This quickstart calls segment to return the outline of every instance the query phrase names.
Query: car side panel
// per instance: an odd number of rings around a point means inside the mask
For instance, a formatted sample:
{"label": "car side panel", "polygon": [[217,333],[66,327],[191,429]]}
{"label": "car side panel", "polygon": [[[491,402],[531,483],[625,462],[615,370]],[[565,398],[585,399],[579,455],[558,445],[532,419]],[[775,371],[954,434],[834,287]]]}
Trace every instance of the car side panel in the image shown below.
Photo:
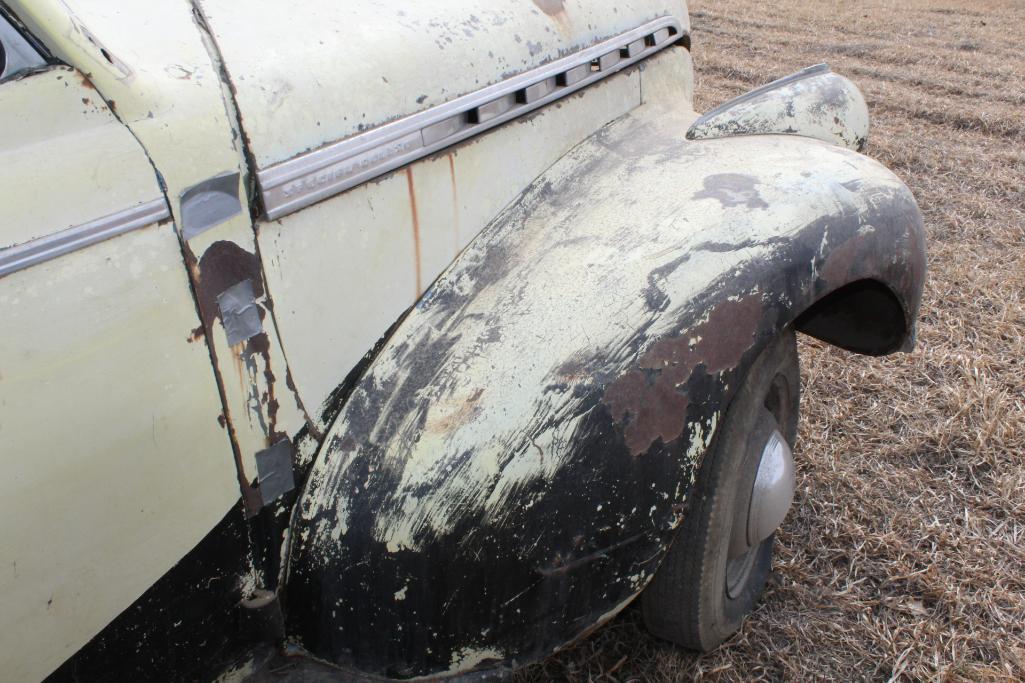
{"label": "car side panel", "polygon": [[125,233],[0,277],[3,332],[0,336],[0,540],[0,668],[6,681],[40,680],[75,652],[134,601],[211,530],[238,499],[226,430],[218,422],[221,406],[201,330],[178,240],[153,167],[129,131],[113,115],[81,75],[66,66],[0,85],[0,242],[5,246],[38,239],[155,199],[164,217]]}
{"label": "car side panel", "polygon": [[489,220],[520,193],[533,179],[589,133],[640,104],[641,76],[635,69],[569,98],[561,107],[544,109],[528,119],[514,122],[436,156],[275,221],[260,224],[259,240],[269,285],[278,306],[277,315],[295,381],[307,405],[321,406],[340,382],[389,327],[415,301]]}
{"label": "car side panel", "polygon": [[274,294],[283,343],[288,347],[291,373],[306,404],[313,407],[319,426],[334,417],[329,399],[349,370],[354,367],[402,312],[409,308],[482,228],[536,177],[590,133],[646,101],[689,108],[693,85],[690,53],[681,46],[653,56],[643,64],[548,107],[376,181],[370,182],[279,220],[259,223],[259,241],[269,288]]}
{"label": "car side panel", "polygon": [[[161,175],[185,256],[223,401],[231,448],[223,457],[236,459],[236,481],[251,516],[259,513],[264,503],[259,491],[256,454],[295,435],[307,422],[302,407],[289,387],[286,360],[280,346],[256,250],[250,206],[249,169],[230,89],[224,80],[217,49],[206,34],[201,14],[194,3],[162,0],[141,5],[127,0],[12,0],[12,10],[58,58],[78,68],[136,138]],[[260,320],[259,332],[241,342],[228,336],[218,301],[219,295],[249,279],[254,309]],[[220,177],[224,182],[222,197],[230,199],[233,209],[207,224],[190,220],[186,206],[190,191]],[[268,585],[275,572],[272,568],[261,582]]]}
{"label": "car side panel", "polygon": [[[83,217],[98,218],[161,196],[152,167],[134,139],[111,116],[103,101],[75,70],[57,66],[46,74],[39,74],[0,85],[0,104],[4,127],[0,129],[3,159],[0,165],[0,190],[4,195],[4,221],[0,225],[0,249],[24,243],[83,223]],[[40,220],[40,203],[43,196],[59,191],[61,200],[46,203],[46,220]],[[59,184],[61,180],[92,176],[92,182]],[[98,158],[97,149],[103,149],[102,157]]]}

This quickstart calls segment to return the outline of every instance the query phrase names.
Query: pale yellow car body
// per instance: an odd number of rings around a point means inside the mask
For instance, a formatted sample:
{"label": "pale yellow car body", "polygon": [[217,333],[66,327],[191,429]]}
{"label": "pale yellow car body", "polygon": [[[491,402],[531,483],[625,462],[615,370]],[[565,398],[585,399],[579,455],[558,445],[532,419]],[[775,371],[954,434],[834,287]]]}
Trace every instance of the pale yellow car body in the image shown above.
{"label": "pale yellow car body", "polygon": [[[5,475],[0,481],[5,513],[0,518],[0,601],[0,669],[8,680],[37,680],[47,675],[125,609],[201,539],[239,497],[239,484],[226,419],[233,429],[243,472],[255,473],[254,453],[269,446],[265,420],[253,415],[250,397],[267,393],[264,367],[247,370],[219,327],[212,340],[228,411],[222,408],[179,240],[182,192],[208,177],[237,170],[241,197],[250,197],[237,114],[220,76],[217,56],[187,3],[17,0],[8,5],[60,60],[70,65],[0,85],[0,248],[20,245],[159,198],[169,210],[151,225],[0,278],[0,301],[5,331],[0,338],[0,438]],[[276,314],[265,318],[275,359],[283,357],[276,335],[288,334],[289,366],[301,398],[280,398],[276,428],[293,434],[307,422],[300,405],[317,407],[390,325],[494,215],[550,164],[599,127],[646,101],[690,102],[692,86],[690,54],[681,49],[649,63],[646,72],[619,75],[521,123],[506,126],[451,155],[421,160],[407,169],[275,221],[254,223],[247,210],[188,241],[195,255],[224,239],[255,253],[258,238]],[[226,0],[202,3],[223,50],[247,68],[238,93],[255,140],[256,163],[262,167],[358,131],[358,121],[330,121],[325,114],[338,105],[367,112],[367,120],[395,118],[502,76],[502,59],[440,74],[428,63],[414,71],[400,50],[377,50],[378,68],[392,79],[408,79],[410,94],[422,83],[435,84],[427,101],[392,101],[370,88],[353,102],[351,87],[331,98],[331,90],[282,85],[281,109],[261,110],[254,93],[285,76],[358,82],[366,65],[338,69],[331,50],[320,52],[276,34],[278,2],[250,2],[245,23],[231,22],[238,7]],[[634,26],[631,13],[602,14],[593,8],[560,26],[582,43]],[[334,2],[322,0],[302,4],[309,31],[338,12]],[[552,19],[537,15],[534,35],[552,35],[535,62],[550,60],[567,37],[542,30]],[[522,51],[513,35],[498,36],[488,49],[514,60]],[[655,16],[665,3],[651,0],[632,9]],[[338,29],[352,31],[371,20],[369,9],[363,23],[339,22]],[[488,9],[516,13],[515,3],[508,0]],[[276,43],[275,59],[266,59],[266,40]],[[432,3],[418,3],[416,11],[430,17]],[[513,159],[494,151],[515,150]],[[321,314],[329,301],[334,315]]]}

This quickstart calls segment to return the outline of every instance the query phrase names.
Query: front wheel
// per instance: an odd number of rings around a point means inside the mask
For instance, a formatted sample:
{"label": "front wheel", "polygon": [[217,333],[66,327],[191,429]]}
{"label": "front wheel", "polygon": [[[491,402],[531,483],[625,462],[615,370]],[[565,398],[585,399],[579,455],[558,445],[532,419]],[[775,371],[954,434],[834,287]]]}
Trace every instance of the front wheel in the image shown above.
{"label": "front wheel", "polygon": [[795,333],[787,329],[758,356],[727,410],[724,423],[712,449],[706,454],[690,497],[690,507],[659,570],[641,597],[645,623],[652,633],[690,649],[706,651],[714,648],[738,630],[762,593],[770,570],[775,530],[782,521],[793,498],[794,472],[791,447],[795,439],[799,407],[799,370]]}

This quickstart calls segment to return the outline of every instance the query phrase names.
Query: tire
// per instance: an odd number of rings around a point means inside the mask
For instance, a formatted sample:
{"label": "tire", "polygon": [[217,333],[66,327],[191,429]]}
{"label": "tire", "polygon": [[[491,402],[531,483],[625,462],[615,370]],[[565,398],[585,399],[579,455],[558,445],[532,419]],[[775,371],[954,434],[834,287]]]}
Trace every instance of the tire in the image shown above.
{"label": "tire", "polygon": [[658,571],[642,595],[642,610],[647,628],[655,635],[692,650],[709,651],[736,632],[761,595],[770,570],[775,534],[769,536],[742,556],[731,561],[728,556],[731,534],[738,528],[747,529],[747,505],[760,461],[760,451],[753,442],[768,429],[777,428],[792,447],[795,439],[799,408],[799,370],[795,333],[789,329],[780,334],[756,359],[727,410],[725,420],[713,447],[706,455],[690,497],[690,506]]}

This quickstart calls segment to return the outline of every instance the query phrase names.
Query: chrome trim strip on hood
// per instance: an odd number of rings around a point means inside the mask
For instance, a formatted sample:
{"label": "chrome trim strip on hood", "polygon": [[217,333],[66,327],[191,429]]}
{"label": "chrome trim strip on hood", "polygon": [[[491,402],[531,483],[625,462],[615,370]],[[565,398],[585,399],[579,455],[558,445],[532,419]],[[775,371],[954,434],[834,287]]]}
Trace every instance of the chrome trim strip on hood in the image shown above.
{"label": "chrome trim strip on hood", "polygon": [[568,56],[456,99],[270,166],[256,173],[267,218],[273,220],[327,198],[564,97],[613,74],[684,38],[681,23],[675,17],[663,17]]}
{"label": "chrome trim strip on hood", "polygon": [[80,225],[15,246],[0,250],[0,277],[41,263],[94,244],[152,224],[170,217],[170,213],[165,199],[159,198]]}

